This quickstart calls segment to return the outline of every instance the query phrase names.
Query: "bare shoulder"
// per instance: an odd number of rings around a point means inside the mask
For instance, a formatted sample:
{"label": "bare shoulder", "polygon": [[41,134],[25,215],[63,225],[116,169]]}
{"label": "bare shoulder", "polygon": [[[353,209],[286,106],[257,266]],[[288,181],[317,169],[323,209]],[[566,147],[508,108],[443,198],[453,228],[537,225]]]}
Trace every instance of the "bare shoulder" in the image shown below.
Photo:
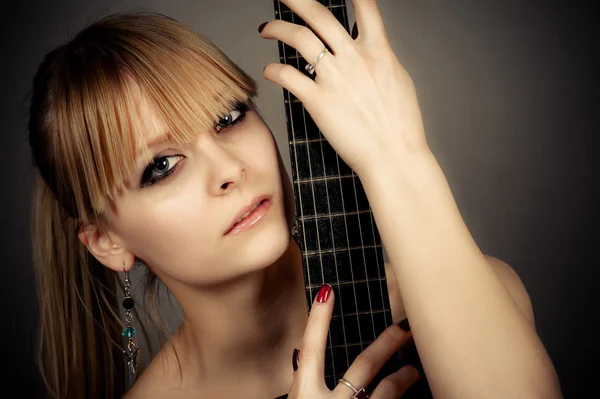
{"label": "bare shoulder", "polygon": [[140,399],[145,398],[150,399],[157,398],[155,399],[166,397],[167,393],[163,384],[158,383],[162,379],[156,378],[156,374],[152,369],[148,368],[141,373],[131,387],[123,397],[123,399]]}
{"label": "bare shoulder", "polygon": [[123,399],[156,399],[168,397],[174,399],[179,398],[178,391],[173,385],[173,377],[172,368],[165,359],[165,348],[169,345],[164,345],[160,352],[153,359],[145,370],[139,375],[134,383],[128,391],[123,397]]}
{"label": "bare shoulder", "polygon": [[[484,255],[486,259],[495,272],[498,277],[503,283],[519,307],[526,318],[535,330],[535,323],[532,305],[527,291],[522,281],[516,271],[509,265],[505,262],[495,257],[488,255]],[[406,316],[399,288],[392,264],[386,261],[385,267],[387,283],[393,319],[397,322]]]}

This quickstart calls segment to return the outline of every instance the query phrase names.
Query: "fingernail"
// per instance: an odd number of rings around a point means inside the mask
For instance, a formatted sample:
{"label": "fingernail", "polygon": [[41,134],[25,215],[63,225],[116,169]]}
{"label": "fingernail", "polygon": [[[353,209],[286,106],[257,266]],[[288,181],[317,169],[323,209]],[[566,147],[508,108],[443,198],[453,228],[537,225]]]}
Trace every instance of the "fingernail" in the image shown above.
{"label": "fingernail", "polygon": [[358,35],[358,30],[356,22],[355,22],[352,30],[352,34],[351,35],[352,39],[356,39]]}
{"label": "fingernail", "polygon": [[322,303],[326,302],[332,289],[331,285],[327,284],[324,284],[319,291],[318,295],[317,296],[317,302]]}
{"label": "fingernail", "polygon": [[398,323],[398,326],[403,330],[406,332],[409,332],[410,330],[410,326],[407,318],[404,319]]}
{"label": "fingernail", "polygon": [[299,350],[295,348],[293,352],[293,357],[292,362],[294,372],[295,371],[297,371],[299,364]]}
{"label": "fingernail", "polygon": [[263,22],[258,28],[258,32],[260,33],[262,32],[264,28],[267,23],[268,22]]}

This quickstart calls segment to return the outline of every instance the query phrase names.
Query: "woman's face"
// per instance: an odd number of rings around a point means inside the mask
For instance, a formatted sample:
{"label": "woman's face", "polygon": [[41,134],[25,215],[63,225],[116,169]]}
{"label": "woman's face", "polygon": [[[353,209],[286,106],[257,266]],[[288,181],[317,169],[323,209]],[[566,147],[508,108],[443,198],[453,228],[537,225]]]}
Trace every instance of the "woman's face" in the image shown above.
{"label": "woman's face", "polygon": [[[137,89],[139,120],[149,143],[159,139],[158,145],[149,148],[155,160],[154,164],[146,165],[139,162],[130,177],[126,188],[117,200],[109,218],[112,233],[116,235],[125,249],[144,261],[161,279],[167,278],[193,285],[210,285],[222,282],[270,265],[284,253],[289,243],[289,232],[286,220],[282,185],[276,144],[268,127],[255,110],[243,111],[233,110],[223,128],[217,133],[210,131],[200,133],[194,141],[183,145],[170,145],[159,140],[166,134],[166,127],[147,102],[143,101]],[[270,207],[262,219],[247,229],[234,234],[225,234],[236,219],[239,211],[263,194],[269,198]]]}

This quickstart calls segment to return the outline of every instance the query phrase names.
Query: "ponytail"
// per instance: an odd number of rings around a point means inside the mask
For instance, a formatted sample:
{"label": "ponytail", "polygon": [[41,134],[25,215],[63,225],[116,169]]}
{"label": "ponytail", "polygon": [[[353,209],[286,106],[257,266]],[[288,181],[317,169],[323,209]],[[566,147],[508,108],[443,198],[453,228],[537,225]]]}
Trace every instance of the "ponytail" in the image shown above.
{"label": "ponytail", "polygon": [[33,220],[34,260],[37,282],[40,322],[38,362],[42,377],[52,398],[112,398],[122,396],[126,390],[126,373],[125,364],[119,340],[122,327],[118,313],[117,285],[121,283],[117,273],[101,265],[87,250],[79,240],[75,222],[62,208],[43,179],[39,175],[36,180]]}

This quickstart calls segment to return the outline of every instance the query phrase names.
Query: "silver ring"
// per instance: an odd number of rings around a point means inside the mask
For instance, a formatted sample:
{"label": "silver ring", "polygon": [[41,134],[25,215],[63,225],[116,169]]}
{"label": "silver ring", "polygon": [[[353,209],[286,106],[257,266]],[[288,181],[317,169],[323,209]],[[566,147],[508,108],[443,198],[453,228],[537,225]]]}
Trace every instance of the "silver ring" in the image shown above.
{"label": "silver ring", "polygon": [[307,64],[305,68],[311,75],[314,74],[315,70],[315,67],[318,62],[328,51],[328,50],[326,47],[316,58],[311,64]]}
{"label": "silver ring", "polygon": [[366,399],[370,397],[363,387],[356,387],[344,378],[340,378],[337,382],[342,383],[349,387],[353,392],[351,399]]}

